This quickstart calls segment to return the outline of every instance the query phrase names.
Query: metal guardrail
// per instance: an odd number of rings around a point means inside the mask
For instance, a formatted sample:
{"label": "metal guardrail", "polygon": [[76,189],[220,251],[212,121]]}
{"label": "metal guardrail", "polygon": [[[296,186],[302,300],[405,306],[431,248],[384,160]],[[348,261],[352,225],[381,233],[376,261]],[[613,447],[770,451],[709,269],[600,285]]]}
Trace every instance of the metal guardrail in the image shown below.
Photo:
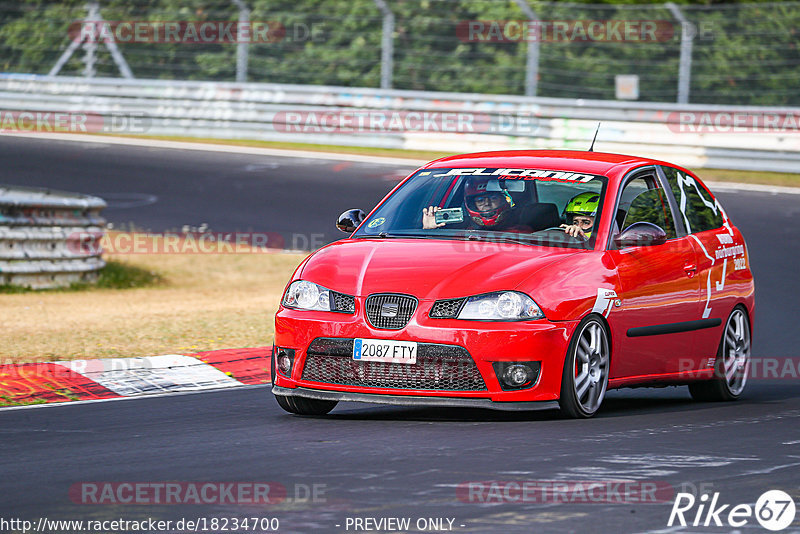
{"label": "metal guardrail", "polygon": [[96,281],[99,269],[106,265],[101,256],[100,241],[103,235],[105,221],[99,213],[107,205],[102,199],[91,196],[40,189],[9,186],[0,186],[0,285],[14,285],[31,287],[36,289],[67,286],[73,283]]}
{"label": "metal guardrail", "polygon": [[[96,78],[77,78],[0,74],[0,110],[84,113],[92,118],[86,126],[90,133],[164,135],[230,139],[245,139],[465,152],[475,150],[518,148],[587,148],[599,120],[602,124],[596,146],[601,151],[636,154],[673,161],[691,167],[800,172],[800,128],[767,130],[707,131],[682,122],[687,116],[716,118],[736,114],[758,117],[800,117],[800,109],[763,107],[603,101],[321,86]],[[465,125],[447,129],[440,121],[419,128],[391,127],[392,113],[402,118],[414,113],[441,117],[443,113],[466,118]],[[366,118],[359,128],[330,128],[312,123],[320,118],[351,120],[358,114]],[[376,116],[388,119],[377,128],[372,121]]]}

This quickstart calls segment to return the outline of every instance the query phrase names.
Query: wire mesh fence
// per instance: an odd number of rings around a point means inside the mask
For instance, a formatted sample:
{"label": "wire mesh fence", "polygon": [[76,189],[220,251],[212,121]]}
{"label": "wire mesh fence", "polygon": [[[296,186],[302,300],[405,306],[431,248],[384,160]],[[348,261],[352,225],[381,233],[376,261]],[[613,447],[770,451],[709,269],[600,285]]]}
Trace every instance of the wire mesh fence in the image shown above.
{"label": "wire mesh fence", "polygon": [[659,102],[679,101],[683,82],[686,102],[784,106],[800,106],[800,2],[697,5],[574,4],[508,0],[117,0],[80,1],[0,0],[0,72],[49,74],[59,62],[58,75],[117,77],[125,73],[113,53],[115,47],[135,78],[265,82],[442,91],[600,99],[626,98]]}

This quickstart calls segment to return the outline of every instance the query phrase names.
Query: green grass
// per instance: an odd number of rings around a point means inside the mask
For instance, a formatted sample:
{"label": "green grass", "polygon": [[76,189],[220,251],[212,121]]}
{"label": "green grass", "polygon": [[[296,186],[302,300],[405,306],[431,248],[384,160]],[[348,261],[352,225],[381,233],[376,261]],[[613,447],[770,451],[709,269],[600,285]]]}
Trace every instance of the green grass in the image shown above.
{"label": "green grass", "polygon": [[[127,136],[125,137],[225,145],[322,152],[345,154],[368,155],[428,161],[454,154],[448,152],[396,149],[369,147],[358,147],[334,145],[323,145],[299,143],[252,140],[242,140],[199,138],[183,136]],[[800,174],[790,173],[712,169],[691,169],[703,180],[800,187]]]}
{"label": "green grass", "polygon": [[125,289],[147,287],[157,285],[163,282],[162,276],[157,272],[145,269],[141,267],[117,261],[108,261],[106,265],[99,273],[99,277],[97,283],[89,286],[105,289]]}
{"label": "green grass", "polygon": [[0,285],[0,294],[83,291],[98,289],[130,289],[155,286],[163,283],[163,277],[157,272],[123,262],[111,260],[107,262],[106,266],[99,271],[97,283],[84,282],[71,284],[65,287],[42,289],[34,289],[26,287],[13,285]]}
{"label": "green grass", "polygon": [[38,399],[27,401],[15,401],[11,398],[7,396],[3,395],[0,398],[0,407],[19,406],[25,406],[32,405],[45,404],[48,402],[44,399]]}

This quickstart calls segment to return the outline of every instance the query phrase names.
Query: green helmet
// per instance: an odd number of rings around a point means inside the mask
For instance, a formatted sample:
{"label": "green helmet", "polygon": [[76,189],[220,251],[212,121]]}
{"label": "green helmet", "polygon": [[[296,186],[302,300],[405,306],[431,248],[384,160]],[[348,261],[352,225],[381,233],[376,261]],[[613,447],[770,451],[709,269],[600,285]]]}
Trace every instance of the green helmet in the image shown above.
{"label": "green helmet", "polygon": [[[599,194],[591,192],[583,192],[573,197],[567,204],[564,210],[564,214],[568,224],[572,224],[572,216],[579,215],[595,217],[599,206]],[[587,237],[591,237],[591,229],[588,231],[584,231]]]}

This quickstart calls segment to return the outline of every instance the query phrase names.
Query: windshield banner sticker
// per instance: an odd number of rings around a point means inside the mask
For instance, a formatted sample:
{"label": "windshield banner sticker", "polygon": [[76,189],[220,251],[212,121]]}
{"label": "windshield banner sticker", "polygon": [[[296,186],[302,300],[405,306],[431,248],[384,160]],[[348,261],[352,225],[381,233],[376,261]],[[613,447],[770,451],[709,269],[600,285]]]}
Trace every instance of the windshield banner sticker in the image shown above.
{"label": "windshield banner sticker", "polygon": [[585,183],[600,177],[598,175],[551,170],[539,169],[505,168],[458,168],[456,169],[441,169],[442,172],[430,171],[433,176],[472,176],[501,177],[505,179],[515,179],[555,181],[576,182]]}

